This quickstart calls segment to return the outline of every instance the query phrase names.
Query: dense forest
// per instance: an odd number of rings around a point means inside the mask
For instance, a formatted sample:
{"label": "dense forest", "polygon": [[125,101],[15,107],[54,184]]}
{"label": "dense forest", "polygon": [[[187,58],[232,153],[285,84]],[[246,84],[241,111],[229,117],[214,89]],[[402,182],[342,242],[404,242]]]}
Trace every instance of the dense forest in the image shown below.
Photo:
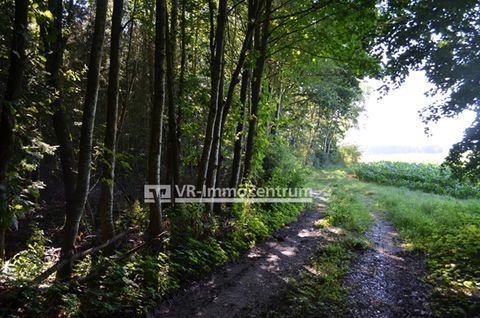
{"label": "dense forest", "polygon": [[[144,185],[194,185],[198,188],[303,187],[311,169],[359,160],[356,146],[340,144],[348,129],[355,126],[362,110],[365,91],[361,80],[368,78],[384,79],[386,91],[399,86],[412,70],[423,70],[436,88],[427,94],[443,93],[443,98],[422,112],[426,124],[444,117],[454,117],[466,109],[478,110],[480,88],[480,6],[476,1],[272,0],[47,0],[5,0],[0,3],[0,259],[3,264],[0,291],[1,314],[7,316],[110,316],[118,313],[142,315],[153,308],[159,299],[233,258],[294,219],[305,207],[297,203],[178,203],[174,194],[169,202],[144,203]],[[446,162],[455,178],[476,183],[480,174],[480,122],[478,118],[452,150]]]}

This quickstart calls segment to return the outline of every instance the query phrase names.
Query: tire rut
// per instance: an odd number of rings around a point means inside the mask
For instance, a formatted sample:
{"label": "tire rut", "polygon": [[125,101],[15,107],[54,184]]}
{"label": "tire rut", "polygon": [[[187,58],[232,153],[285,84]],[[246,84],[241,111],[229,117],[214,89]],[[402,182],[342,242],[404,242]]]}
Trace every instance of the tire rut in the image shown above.
{"label": "tire rut", "polygon": [[315,227],[315,222],[324,216],[323,212],[327,203],[324,193],[314,191],[313,195],[319,204],[317,210],[302,212],[297,221],[281,229],[271,238],[259,244],[241,256],[236,260],[225,265],[201,281],[193,283],[185,289],[168,299],[163,301],[148,317],[233,317],[256,316],[265,308],[274,297],[284,291],[287,286],[289,277],[296,276],[308,262],[308,258],[321,244],[327,240],[327,235]]}
{"label": "tire rut", "polygon": [[370,317],[374,318],[381,317],[433,317],[427,301],[431,290],[422,282],[426,272],[425,265],[422,258],[401,248],[401,243],[393,226],[378,214],[374,213],[374,224],[371,230],[366,235],[370,243],[370,247],[351,268],[344,280],[344,284],[349,290],[349,317]]}

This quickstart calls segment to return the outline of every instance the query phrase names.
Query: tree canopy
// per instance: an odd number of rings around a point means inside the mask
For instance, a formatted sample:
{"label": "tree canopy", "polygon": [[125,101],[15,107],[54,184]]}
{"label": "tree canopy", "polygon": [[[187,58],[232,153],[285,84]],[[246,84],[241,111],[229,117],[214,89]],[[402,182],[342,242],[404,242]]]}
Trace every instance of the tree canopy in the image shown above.
{"label": "tree canopy", "polygon": [[[466,110],[473,110],[478,114],[480,106],[480,75],[477,70],[480,66],[480,29],[479,25],[480,17],[480,4],[476,1],[420,1],[387,1],[381,5],[383,21],[383,35],[378,38],[378,47],[379,53],[384,55],[386,62],[385,69],[387,74],[394,83],[399,84],[404,80],[410,70],[424,70],[429,81],[435,85],[428,94],[432,95],[438,94],[442,96],[439,100],[423,110],[422,115],[425,122],[434,121],[444,117],[453,117]],[[455,175],[460,178],[467,176],[473,179],[479,179],[478,168],[479,149],[477,145],[480,140],[479,130],[480,124],[478,115],[471,127],[466,131],[463,140],[453,146],[445,163],[456,170]]]}

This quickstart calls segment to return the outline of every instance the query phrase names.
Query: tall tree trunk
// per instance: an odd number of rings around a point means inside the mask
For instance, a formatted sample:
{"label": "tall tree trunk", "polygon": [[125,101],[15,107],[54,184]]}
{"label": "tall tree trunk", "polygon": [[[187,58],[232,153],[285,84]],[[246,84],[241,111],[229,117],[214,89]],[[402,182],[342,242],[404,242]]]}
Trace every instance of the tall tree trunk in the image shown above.
{"label": "tall tree trunk", "polygon": [[[166,55],[167,33],[166,5],[165,0],[156,0],[156,22],[155,45],[154,100],[152,109],[151,122],[150,144],[148,162],[148,180],[149,184],[156,185],[160,184],[161,155],[162,145],[163,119],[163,114],[165,106]],[[162,229],[162,209],[159,200],[149,205],[149,223],[147,231],[147,235],[152,238],[161,233]]]}
{"label": "tall tree trunk", "polygon": [[25,50],[27,43],[27,36],[28,10],[29,0],[17,0],[15,3],[15,13],[13,25],[13,33],[10,54],[10,64],[4,100],[0,102],[0,221],[0,262],[3,261],[5,254],[5,232],[11,217],[8,205],[8,187],[6,178],[9,163],[14,151],[15,137],[15,117],[16,105],[22,93],[26,57]]}
{"label": "tall tree trunk", "polygon": [[116,143],[118,116],[119,82],[120,56],[120,45],[122,28],[123,0],[114,0],[114,5],[113,9],[110,48],[110,59],[109,80],[107,92],[107,110],[106,127],[104,144],[102,170],[101,189],[98,211],[100,223],[101,242],[105,242],[114,236],[113,207],[116,155]]}
{"label": "tall tree trunk", "polygon": [[[167,56],[167,79],[168,123],[169,128],[168,133],[168,145],[170,157],[168,161],[169,172],[168,170],[170,184],[173,190],[179,179],[179,169],[180,159],[178,153],[177,126],[177,118],[176,107],[178,99],[175,80],[176,80],[176,49],[177,43],[176,39],[177,35],[178,13],[178,0],[172,0],[171,15],[171,21],[168,39],[169,43],[166,50]],[[172,193],[172,205],[175,201],[175,190]]]}
{"label": "tall tree trunk", "polygon": [[133,88],[135,81],[137,69],[137,60],[135,59],[133,63],[131,62],[132,58],[133,38],[135,26],[135,17],[137,10],[137,0],[133,0],[133,7],[130,16],[131,24],[130,22],[128,33],[128,41],[126,57],[124,62],[125,68],[125,78],[123,92],[124,92],[120,97],[121,103],[120,101],[121,106],[119,111],[119,115],[117,133],[116,140],[118,145],[125,120],[130,99]]}
{"label": "tall tree trunk", "polygon": [[[94,31],[92,39],[92,46],[90,54],[89,67],[87,77],[87,85],[83,113],[79,150],[78,169],[78,175],[73,209],[67,211],[64,229],[64,239],[62,247],[61,256],[62,260],[67,260],[74,254],[76,238],[80,222],[88,195],[90,180],[92,150],[94,125],[98,96],[100,73],[104,41],[108,0],[96,0],[96,13]],[[62,279],[69,278],[71,274],[72,263],[70,262],[57,273],[57,279]]]}
{"label": "tall tree trunk", "polygon": [[214,133],[208,165],[207,172],[207,178],[206,183],[207,187],[213,188],[216,187],[217,173],[219,161],[221,140],[221,124],[225,107],[223,100],[224,82],[224,65],[222,65],[222,69],[220,77],[219,89],[218,96],[218,108],[215,120],[214,129]]}
{"label": "tall tree trunk", "polygon": [[214,151],[210,161],[209,174],[215,179],[220,180],[221,162],[220,163],[222,140],[223,134],[226,121],[233,99],[236,86],[239,81],[239,77],[245,62],[247,54],[251,49],[251,44],[255,27],[258,21],[254,19],[258,16],[258,1],[250,0],[248,3],[248,24],[246,33],[235,69],[231,77],[226,99],[225,103],[222,103],[220,112],[219,113],[221,121],[217,122],[215,128],[215,136],[212,148]]}
{"label": "tall tree trunk", "polygon": [[251,68],[247,68],[243,70],[240,92],[240,100],[241,104],[240,119],[237,125],[235,134],[236,138],[234,145],[234,155],[232,163],[232,167],[230,185],[231,188],[235,188],[239,185],[241,174],[241,163],[243,146],[244,136],[244,130],[245,116],[248,112],[249,107],[248,106],[247,92],[248,92],[251,74]]}
{"label": "tall tree trunk", "polygon": [[273,124],[272,125],[271,133],[274,138],[276,138],[278,134],[278,128],[282,110],[283,104],[283,98],[285,91],[283,88],[281,80],[279,80],[279,95],[276,107],[275,115]]}
{"label": "tall tree trunk", "polygon": [[57,141],[59,145],[59,154],[61,163],[65,193],[66,210],[71,210],[73,207],[73,201],[75,193],[75,182],[76,178],[75,169],[75,159],[72,138],[70,131],[68,117],[62,99],[61,75],[60,71],[63,64],[63,59],[66,42],[66,38],[62,34],[64,20],[64,16],[63,12],[64,8],[62,0],[48,0],[48,8],[53,14],[54,18],[54,22],[46,26],[43,33],[43,39],[46,61],[46,72],[47,70],[46,83],[54,97],[50,107],[53,111],[52,121]]}
{"label": "tall tree trunk", "polygon": [[179,101],[177,108],[177,138],[178,142],[177,149],[179,157],[182,157],[181,144],[180,142],[181,136],[182,108],[185,83],[186,59],[186,47],[187,43],[186,34],[186,0],[182,0],[181,13],[181,29],[180,34],[181,40],[180,49],[181,51],[180,64],[179,85],[177,95],[177,101]]}
{"label": "tall tree trunk", "polygon": [[245,157],[244,179],[249,177],[252,169],[252,164],[255,147],[255,143],[258,119],[260,98],[261,98],[261,90],[263,71],[267,56],[269,30],[270,16],[272,0],[266,0],[264,6],[263,23],[256,28],[255,35],[254,48],[258,55],[253,73],[251,89],[251,109],[248,132]]}
{"label": "tall tree trunk", "polygon": [[218,113],[223,100],[221,88],[223,73],[225,38],[225,32],[227,21],[227,0],[220,0],[217,18],[217,24],[214,45],[214,54],[212,59],[211,72],[211,95],[210,106],[205,137],[204,145],[198,171],[197,188],[200,189],[206,184],[208,170],[214,137],[215,127],[215,123],[218,117]]}

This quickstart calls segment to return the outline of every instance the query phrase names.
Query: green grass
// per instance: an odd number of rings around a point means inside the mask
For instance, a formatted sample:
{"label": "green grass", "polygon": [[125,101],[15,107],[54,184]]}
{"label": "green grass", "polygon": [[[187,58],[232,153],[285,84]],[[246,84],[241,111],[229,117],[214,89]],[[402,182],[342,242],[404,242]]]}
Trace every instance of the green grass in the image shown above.
{"label": "green grass", "polygon": [[[380,211],[395,226],[404,242],[404,247],[425,256],[428,270],[427,282],[433,287],[432,306],[437,317],[475,317],[480,311],[480,200],[476,199],[463,200],[446,195],[441,195],[412,190],[406,188],[362,182],[353,178],[342,169],[313,173],[309,186],[331,193],[331,202],[325,220],[320,223],[325,226],[335,226],[345,230],[344,235],[322,249],[312,260],[312,265],[323,269],[324,276],[307,275],[293,284],[289,305],[297,313],[306,316],[314,316],[313,311],[324,312],[326,317],[333,313],[337,316],[341,316],[346,294],[345,290],[341,287],[342,279],[354,255],[355,247],[348,243],[349,239],[362,240],[361,233],[369,227],[371,221],[369,211]],[[400,177],[392,175],[393,180]]]}
{"label": "green grass", "polygon": [[[472,316],[480,311],[480,200],[476,199],[463,200],[446,195],[441,195],[412,190],[403,187],[387,186],[363,182],[347,177],[346,172],[334,171],[329,174],[331,178],[323,178],[321,182],[325,184],[330,183],[330,187],[340,187],[354,194],[364,194],[373,209],[383,212],[387,219],[392,222],[405,242],[405,247],[425,255],[428,268],[428,274],[427,281],[433,285],[433,296],[432,301],[436,316],[445,317],[459,317]],[[399,176],[391,175],[393,180],[400,179],[405,171],[400,169]]]}
{"label": "green grass", "polygon": [[437,316],[450,317],[457,317],[472,316],[480,311],[480,200],[460,200],[449,197],[430,194],[392,187],[385,187],[370,185],[377,206],[395,226],[411,249],[420,251],[426,255],[429,274],[427,278],[430,283],[434,285],[434,306]]}
{"label": "green grass", "polygon": [[282,305],[281,309],[270,312],[271,317],[341,317],[346,315],[347,290],[342,287],[342,281],[349,268],[351,262],[355,256],[355,252],[365,249],[368,245],[364,240],[350,236],[346,236],[333,242],[318,250],[312,257],[311,264],[309,265],[310,271],[306,271],[297,278],[290,280],[286,299],[281,301]]}

